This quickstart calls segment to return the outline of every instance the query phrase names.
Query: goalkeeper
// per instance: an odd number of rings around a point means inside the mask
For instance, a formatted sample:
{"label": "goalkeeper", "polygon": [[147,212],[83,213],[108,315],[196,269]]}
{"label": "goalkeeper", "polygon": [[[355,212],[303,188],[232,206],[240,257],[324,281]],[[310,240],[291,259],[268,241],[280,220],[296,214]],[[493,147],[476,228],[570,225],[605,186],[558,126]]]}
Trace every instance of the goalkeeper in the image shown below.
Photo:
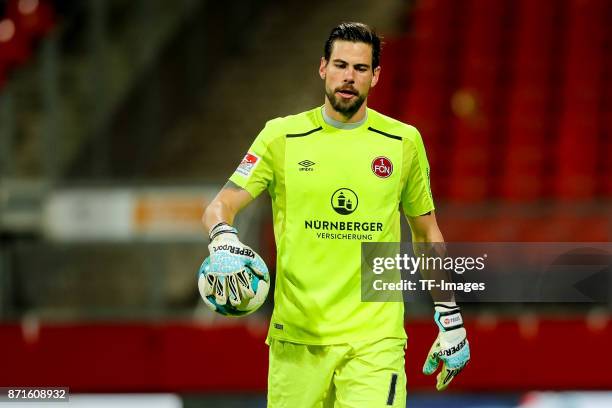
{"label": "goalkeeper", "polygon": [[[324,84],[324,105],[301,113],[268,121],[227,184],[206,209],[203,220],[211,239],[211,258],[218,267],[209,284],[209,293],[215,293],[217,302],[239,303],[242,298],[254,295],[236,265],[245,264],[256,258],[251,249],[240,242],[236,229],[232,227],[235,215],[266,189],[271,196],[277,254],[275,304],[266,341],[269,347],[268,407],[405,407],[406,400],[404,307],[402,302],[361,302],[361,242],[400,242],[400,207],[408,218],[414,242],[443,242],[443,237],[437,225],[429,182],[429,167],[421,137],[415,128],[367,108],[367,95],[377,83],[380,75],[380,39],[366,24],[344,23],[333,28],[325,44],[318,72]],[[469,361],[469,347],[459,308],[451,300],[435,305],[435,319],[439,332],[423,368],[425,375],[438,371],[436,389],[443,390]]]}

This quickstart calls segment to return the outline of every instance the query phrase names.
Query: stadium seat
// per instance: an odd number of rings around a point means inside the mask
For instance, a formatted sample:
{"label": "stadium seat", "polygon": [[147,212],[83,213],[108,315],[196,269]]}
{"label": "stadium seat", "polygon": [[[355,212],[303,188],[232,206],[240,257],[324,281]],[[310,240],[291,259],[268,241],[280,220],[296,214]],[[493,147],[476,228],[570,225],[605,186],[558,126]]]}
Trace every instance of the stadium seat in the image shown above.
{"label": "stadium seat", "polygon": [[600,150],[600,156],[601,170],[599,173],[599,190],[602,196],[609,199],[612,198],[612,160],[609,159],[612,157],[612,124],[610,124],[604,136],[606,141]]}
{"label": "stadium seat", "polygon": [[368,98],[368,105],[384,114],[394,117],[398,116],[400,109],[398,105],[401,95],[402,90],[407,86],[407,77],[402,70],[409,61],[405,61],[405,55],[409,54],[411,46],[410,38],[403,36],[386,40],[384,46],[383,58],[381,61],[381,80],[371,92]]}
{"label": "stadium seat", "polygon": [[570,0],[568,7],[568,21],[565,40],[566,47],[565,66],[561,95],[562,101],[559,119],[558,138],[555,161],[555,191],[558,199],[581,200],[594,198],[597,187],[596,169],[600,126],[599,106],[603,97],[604,64],[605,54],[606,1],[598,0]]}
{"label": "stadium seat", "polygon": [[24,63],[31,55],[31,49],[26,36],[22,33],[11,19],[6,18],[4,19],[0,19],[0,23],[2,26],[2,40],[0,40],[0,64],[10,69]]}
{"label": "stadium seat", "polygon": [[5,67],[1,64],[0,65],[0,92],[6,82],[7,78],[7,74],[8,74]]}
{"label": "stadium seat", "polygon": [[505,21],[510,3],[506,1],[471,0],[465,3],[465,19],[462,28],[462,52],[459,59],[458,91],[470,94],[474,102],[473,112],[454,112],[459,116],[452,121],[452,131],[450,177],[448,189],[449,199],[456,201],[480,201],[490,197],[495,173],[494,147],[500,136],[499,125],[499,116],[503,90],[500,84],[500,74],[502,66],[504,49]]}
{"label": "stadium seat", "polygon": [[[519,240],[527,242],[605,242],[610,240],[610,222],[607,216],[599,215],[594,215],[573,213],[566,208],[561,207],[557,209],[554,209],[545,216],[536,217],[525,223],[519,235]],[[584,227],[588,225],[588,229]]]}
{"label": "stadium seat", "polygon": [[49,2],[44,0],[26,2],[15,0],[9,0],[7,6],[7,17],[11,18],[15,23],[19,31],[26,37],[28,42],[38,39],[47,34],[52,28],[54,24],[54,15],[53,10]]}
{"label": "stadium seat", "polygon": [[487,198],[490,189],[491,145],[491,133],[490,124],[484,120],[471,124],[465,120],[458,119],[453,121],[454,143],[452,147],[452,153],[449,175],[448,198],[454,201],[470,202],[475,201],[481,201]]}
{"label": "stadium seat", "polygon": [[507,111],[507,138],[503,149],[504,153],[500,158],[504,164],[501,173],[501,180],[498,186],[500,195],[504,200],[515,201],[532,201],[542,197],[545,192],[544,188],[544,172],[547,161],[547,152],[549,148],[546,140],[552,126],[549,110],[551,91],[544,84],[538,88],[526,86],[522,83],[520,78],[515,77],[510,88]]}
{"label": "stadium seat", "polygon": [[433,169],[448,175],[442,180],[432,178],[438,197],[468,202],[499,198],[509,201],[529,202],[545,198],[572,200],[583,200],[612,195],[612,167],[609,163],[612,119],[608,119],[612,92],[606,90],[612,58],[605,48],[612,40],[612,25],[606,23],[611,9],[607,0],[569,0],[563,3],[553,0],[533,1],[529,0],[507,1],[467,0],[459,5],[438,0],[416,2],[409,68],[406,75],[404,100],[398,103],[400,119],[416,125],[424,136]]}
{"label": "stadium seat", "polygon": [[438,48],[442,45],[452,43],[452,28],[458,17],[457,8],[460,5],[441,0],[423,0],[416,3],[413,16],[413,32],[417,43],[417,47],[428,48],[435,45],[437,47],[431,47],[432,50]]}

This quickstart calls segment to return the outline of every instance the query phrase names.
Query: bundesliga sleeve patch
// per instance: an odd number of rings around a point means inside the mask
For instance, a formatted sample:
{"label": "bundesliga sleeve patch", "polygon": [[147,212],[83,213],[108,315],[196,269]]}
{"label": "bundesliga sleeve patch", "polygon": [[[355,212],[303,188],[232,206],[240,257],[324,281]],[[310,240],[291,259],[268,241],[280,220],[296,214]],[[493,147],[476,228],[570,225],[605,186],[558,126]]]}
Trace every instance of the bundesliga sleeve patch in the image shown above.
{"label": "bundesliga sleeve patch", "polygon": [[254,154],[255,153],[248,152],[243,159],[238,167],[237,166],[236,172],[246,177],[250,176],[250,175],[260,160],[260,157]]}

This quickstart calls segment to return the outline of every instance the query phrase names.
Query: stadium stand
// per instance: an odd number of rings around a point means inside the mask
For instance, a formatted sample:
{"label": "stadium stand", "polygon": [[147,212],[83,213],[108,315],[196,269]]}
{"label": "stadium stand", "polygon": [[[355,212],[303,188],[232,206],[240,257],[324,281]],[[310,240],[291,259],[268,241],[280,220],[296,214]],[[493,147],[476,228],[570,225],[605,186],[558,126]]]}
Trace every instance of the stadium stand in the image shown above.
{"label": "stadium stand", "polygon": [[[452,3],[434,0],[425,0],[414,3],[408,34],[388,40],[387,65],[402,66],[384,74],[393,76],[394,93],[386,88],[373,94],[372,104],[420,128],[425,141],[432,170],[432,189],[439,203],[455,204],[458,210],[442,215],[446,231],[466,230],[457,226],[472,217],[471,231],[490,230],[470,235],[468,239],[577,241],[590,239],[607,240],[610,236],[610,218],[604,203],[611,198],[610,91],[612,79],[609,48],[612,43],[611,6],[606,0],[487,1],[473,0]],[[539,216],[512,217],[512,222],[504,221],[503,208],[486,216],[465,216],[464,211],[471,205],[484,202],[499,203],[501,207],[516,205],[515,212],[537,214]],[[567,202],[576,206],[593,201],[601,203],[596,221],[584,219],[576,207],[559,207],[560,203]],[[536,203],[549,202],[548,211],[544,215]],[[451,232],[450,239],[467,239]],[[501,223],[510,228],[494,228]]]}

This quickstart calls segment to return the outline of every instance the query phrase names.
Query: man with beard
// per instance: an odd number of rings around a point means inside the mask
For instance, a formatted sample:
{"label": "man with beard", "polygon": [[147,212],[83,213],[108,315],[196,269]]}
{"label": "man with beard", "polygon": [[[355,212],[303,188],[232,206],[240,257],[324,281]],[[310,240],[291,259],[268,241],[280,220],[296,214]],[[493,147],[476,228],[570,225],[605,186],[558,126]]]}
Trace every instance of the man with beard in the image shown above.
{"label": "man with beard", "polygon": [[[203,222],[210,233],[211,248],[234,246],[236,253],[247,253],[232,224],[236,214],[264,190],[269,192],[272,202],[277,253],[275,304],[267,339],[269,346],[268,404],[272,407],[308,407],[331,406],[352,407],[405,406],[406,394],[404,355],[406,342],[403,302],[361,302],[361,242],[400,242],[400,206],[408,218],[414,242],[444,242],[437,224],[429,182],[429,167],[421,137],[415,128],[367,108],[368,92],[377,84],[380,74],[380,39],[369,26],[361,23],[343,23],[334,28],[325,44],[318,72],[325,85],[325,105],[302,113],[269,121],[257,137],[230,180],[204,212]],[[443,390],[469,359],[469,348],[459,309],[454,302],[436,303],[435,320],[440,330],[422,371],[431,375],[442,361],[437,387]],[[225,302],[229,290],[232,300],[252,296],[242,278],[219,286],[218,303]]]}

